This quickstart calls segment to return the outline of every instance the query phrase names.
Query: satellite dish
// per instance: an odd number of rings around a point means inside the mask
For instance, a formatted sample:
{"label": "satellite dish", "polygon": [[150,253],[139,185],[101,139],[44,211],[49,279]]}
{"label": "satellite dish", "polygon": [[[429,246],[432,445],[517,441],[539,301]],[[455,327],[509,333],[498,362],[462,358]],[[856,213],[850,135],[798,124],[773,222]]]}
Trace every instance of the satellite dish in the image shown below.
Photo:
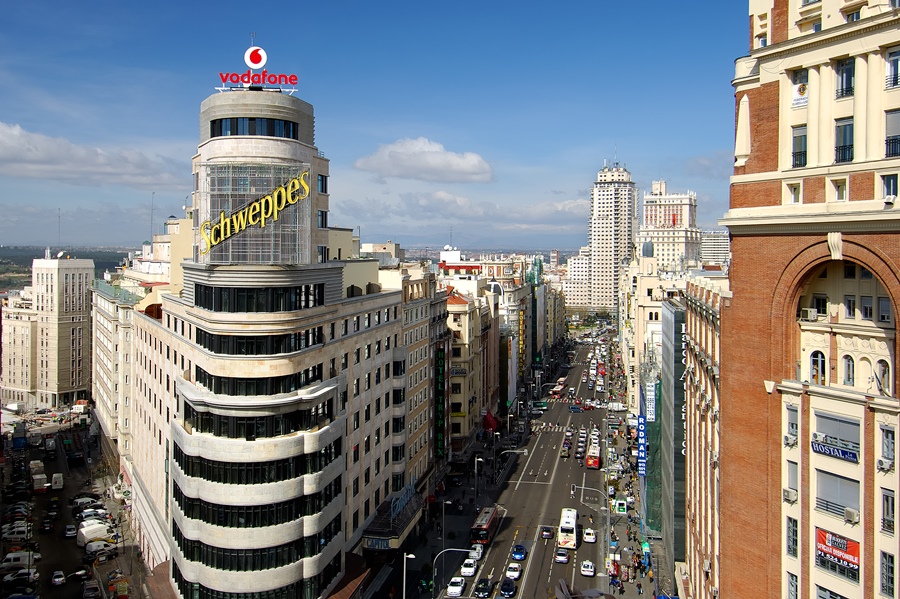
{"label": "satellite dish", "polygon": [[57,258],[59,258],[63,256],[65,252],[63,251],[59,251],[57,255]]}

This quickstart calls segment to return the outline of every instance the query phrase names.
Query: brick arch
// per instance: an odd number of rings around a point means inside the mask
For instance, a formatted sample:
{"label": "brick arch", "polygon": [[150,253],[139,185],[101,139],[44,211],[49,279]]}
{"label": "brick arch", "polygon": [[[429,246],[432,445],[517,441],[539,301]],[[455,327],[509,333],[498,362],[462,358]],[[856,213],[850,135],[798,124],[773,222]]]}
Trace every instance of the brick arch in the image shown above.
{"label": "brick arch", "polygon": [[[772,341],[770,372],[780,373],[780,378],[794,379],[794,370],[799,342],[800,330],[796,320],[796,307],[802,288],[816,267],[832,261],[827,241],[823,239],[798,252],[786,265],[777,281],[769,310],[771,315],[782,315],[779,322],[773,317],[770,321],[769,337]],[[872,272],[885,289],[891,302],[895,327],[898,327],[898,299],[900,295],[900,265],[881,252],[870,249],[884,246],[876,241],[870,244],[864,244],[862,239],[851,238],[842,242],[842,259],[857,263]],[[897,360],[900,355],[900,334],[895,335],[892,370],[892,394],[897,395],[898,374]]]}

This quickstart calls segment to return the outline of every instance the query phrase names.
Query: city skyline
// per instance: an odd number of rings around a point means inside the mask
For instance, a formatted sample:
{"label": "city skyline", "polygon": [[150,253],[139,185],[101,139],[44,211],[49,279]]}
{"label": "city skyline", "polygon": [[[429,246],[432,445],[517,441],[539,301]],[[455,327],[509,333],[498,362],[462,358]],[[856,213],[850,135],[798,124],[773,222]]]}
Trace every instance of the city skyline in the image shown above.
{"label": "city skyline", "polygon": [[[665,179],[673,190],[698,192],[698,222],[707,229],[726,211],[733,150],[733,94],[728,85],[734,57],[744,53],[744,6],[706,2],[703,10],[687,13],[667,5],[645,15],[633,7],[576,5],[565,12],[538,13],[535,3],[518,4],[516,12],[490,7],[458,5],[458,10],[407,3],[386,10],[359,3],[296,12],[299,35],[286,36],[262,19],[233,19],[241,7],[226,3],[213,12],[173,4],[150,8],[102,4],[76,9],[60,3],[40,15],[28,5],[9,7],[0,39],[0,80],[6,84],[0,107],[0,204],[8,215],[0,224],[0,241],[22,245],[136,245],[158,231],[168,214],[179,216],[191,188],[190,163],[198,138],[196,111],[200,101],[221,84],[220,73],[246,71],[242,55],[252,40],[267,51],[269,71],[298,74],[297,96],[317,106],[316,144],[331,161],[331,226],[358,228],[365,243],[390,239],[408,246],[452,244],[461,247],[577,248],[586,242],[590,184],[605,162],[619,161],[629,168],[642,192],[654,179]],[[704,30],[704,51],[693,53],[690,71],[655,67],[659,46],[698,47],[691,37],[705,22],[718,24]],[[292,7],[275,3],[267,13],[289,15]],[[202,21],[204,33],[196,35],[192,28]]]}

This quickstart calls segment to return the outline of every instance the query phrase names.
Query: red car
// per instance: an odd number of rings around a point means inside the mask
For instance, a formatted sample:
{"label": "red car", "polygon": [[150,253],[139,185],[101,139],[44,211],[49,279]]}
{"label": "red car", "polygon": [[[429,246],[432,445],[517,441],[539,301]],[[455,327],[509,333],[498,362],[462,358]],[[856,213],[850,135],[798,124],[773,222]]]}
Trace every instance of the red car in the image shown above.
{"label": "red car", "polygon": [[574,403],[576,405],[580,405],[582,402],[581,398],[577,398],[576,396]]}

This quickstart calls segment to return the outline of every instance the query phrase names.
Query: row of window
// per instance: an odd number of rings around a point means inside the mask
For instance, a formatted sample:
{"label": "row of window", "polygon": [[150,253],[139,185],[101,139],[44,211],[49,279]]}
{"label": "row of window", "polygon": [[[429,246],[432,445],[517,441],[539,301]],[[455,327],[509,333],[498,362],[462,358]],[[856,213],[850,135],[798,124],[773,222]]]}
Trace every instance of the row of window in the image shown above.
{"label": "row of window", "polygon": [[287,287],[272,287],[254,288],[232,287],[216,287],[199,284],[195,284],[194,301],[196,306],[210,311],[232,313],[250,312],[257,313],[296,311],[325,305],[325,283]]}
{"label": "row of window", "polygon": [[196,329],[196,342],[205,349],[215,354],[230,355],[271,355],[292,353],[314,345],[324,343],[323,327],[316,327],[306,330],[278,335],[258,335],[252,336],[230,335],[221,335],[208,332],[199,328]]}
{"label": "row of window", "polygon": [[291,393],[311,384],[323,380],[323,366],[321,363],[297,372],[281,376],[256,378],[219,376],[210,374],[198,366],[195,367],[195,380],[197,384],[216,394],[236,396],[253,396]]}
{"label": "row of window", "polygon": [[186,476],[197,478],[216,483],[246,485],[265,484],[294,479],[306,475],[320,472],[341,456],[341,440],[339,439],[318,452],[310,454],[303,454],[284,459],[262,462],[224,462],[186,454],[176,443],[174,447],[174,460]]}
{"label": "row of window", "polygon": [[174,521],[172,528],[173,539],[187,560],[201,563],[209,567],[225,571],[258,571],[284,567],[300,560],[318,555],[331,540],[341,532],[341,518],[339,514],[322,531],[311,536],[300,538],[278,546],[252,549],[238,549],[218,547],[185,537]]}
{"label": "row of window", "polygon": [[198,583],[189,581],[184,578],[174,560],[172,576],[176,586],[184,599],[318,599],[340,574],[341,570],[341,557],[340,553],[326,565],[322,573],[278,588],[265,591],[243,592],[220,591],[206,587]]}
{"label": "row of window", "polygon": [[281,502],[262,505],[242,506],[215,504],[204,500],[186,496],[177,484],[174,485],[173,496],[184,515],[188,518],[205,522],[212,525],[235,528],[253,528],[273,526],[292,522],[302,517],[311,516],[321,512],[330,502],[341,494],[343,490],[341,476],[339,476],[318,492]]}
{"label": "row of window", "polygon": [[[891,395],[891,389],[890,366],[886,360],[878,360],[873,371],[871,378],[868,382],[874,385],[880,395]],[[828,384],[826,364],[826,359],[824,353],[818,350],[810,353],[810,375],[809,382],[816,385],[824,385]],[[842,371],[840,375],[844,385],[852,386],[856,384],[856,364],[853,356],[845,355],[842,359]]]}
{"label": "row of window", "polygon": [[251,416],[241,417],[222,415],[210,412],[197,411],[189,402],[184,401],[184,419],[196,432],[212,434],[219,437],[247,439],[271,438],[312,429],[324,418],[329,419],[333,418],[334,411],[332,401],[329,400],[307,409],[302,409],[287,413],[264,416]]}
{"label": "row of window", "polygon": [[299,130],[299,125],[295,122],[269,118],[239,117],[235,118],[214,119],[210,123],[210,136],[215,137],[241,135],[262,136],[275,137],[298,140]]}

